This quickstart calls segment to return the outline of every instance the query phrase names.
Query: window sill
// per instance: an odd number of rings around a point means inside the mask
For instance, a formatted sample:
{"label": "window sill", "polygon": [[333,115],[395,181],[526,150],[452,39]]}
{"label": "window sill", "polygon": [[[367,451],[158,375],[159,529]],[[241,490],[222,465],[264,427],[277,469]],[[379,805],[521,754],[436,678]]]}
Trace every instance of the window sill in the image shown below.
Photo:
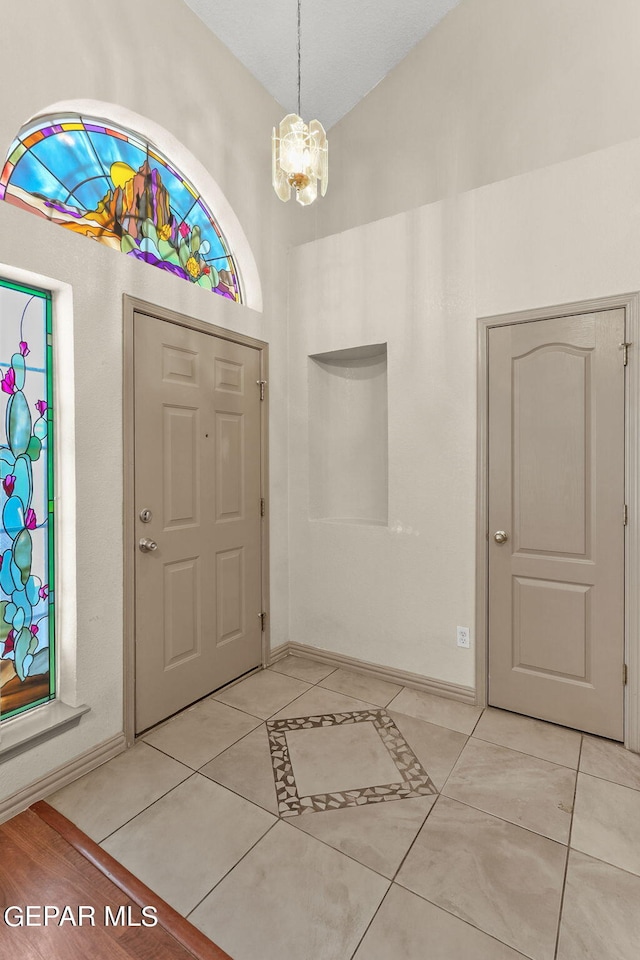
{"label": "window sill", "polygon": [[10,759],[17,755],[70,729],[78,724],[82,716],[91,710],[87,704],[74,708],[58,700],[34,709],[31,713],[4,722],[0,728],[0,763]]}

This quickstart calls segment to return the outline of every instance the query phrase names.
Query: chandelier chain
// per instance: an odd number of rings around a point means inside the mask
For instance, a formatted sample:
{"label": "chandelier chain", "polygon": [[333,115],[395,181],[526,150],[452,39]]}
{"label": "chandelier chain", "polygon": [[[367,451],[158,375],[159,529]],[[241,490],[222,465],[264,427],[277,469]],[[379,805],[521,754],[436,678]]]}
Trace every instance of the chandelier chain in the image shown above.
{"label": "chandelier chain", "polygon": [[298,115],[301,116],[301,0],[298,0],[297,5],[297,57],[298,61],[297,65],[298,69],[297,82],[297,99]]}

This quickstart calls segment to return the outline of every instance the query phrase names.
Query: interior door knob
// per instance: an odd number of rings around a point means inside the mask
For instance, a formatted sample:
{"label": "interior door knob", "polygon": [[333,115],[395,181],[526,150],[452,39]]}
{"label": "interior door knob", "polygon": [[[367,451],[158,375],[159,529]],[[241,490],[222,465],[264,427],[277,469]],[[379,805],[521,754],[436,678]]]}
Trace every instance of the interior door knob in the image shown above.
{"label": "interior door knob", "polygon": [[154,541],[150,539],[146,538],[141,538],[139,541],[139,547],[140,551],[145,553],[154,551],[158,549],[158,544]]}
{"label": "interior door knob", "polygon": [[499,530],[494,534],[494,540],[500,544],[505,543],[508,539],[508,535],[505,531]]}

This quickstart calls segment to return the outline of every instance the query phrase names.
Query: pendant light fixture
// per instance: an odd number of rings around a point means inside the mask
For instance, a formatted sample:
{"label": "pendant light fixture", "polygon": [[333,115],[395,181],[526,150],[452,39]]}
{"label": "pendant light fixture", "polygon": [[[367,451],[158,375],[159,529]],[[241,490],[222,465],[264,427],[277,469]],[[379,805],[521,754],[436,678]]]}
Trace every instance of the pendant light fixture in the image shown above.
{"label": "pendant light fixture", "polygon": [[298,55],[297,98],[298,114],[289,114],[282,120],[277,129],[273,127],[272,142],[272,184],[277,195],[284,203],[290,199],[292,187],[296,190],[296,201],[302,205],[310,205],[317,197],[317,181],[320,181],[321,195],[325,196],[328,180],[328,142],[324,128],[319,121],[313,120],[307,125],[301,118],[301,0],[297,2],[297,51]]}

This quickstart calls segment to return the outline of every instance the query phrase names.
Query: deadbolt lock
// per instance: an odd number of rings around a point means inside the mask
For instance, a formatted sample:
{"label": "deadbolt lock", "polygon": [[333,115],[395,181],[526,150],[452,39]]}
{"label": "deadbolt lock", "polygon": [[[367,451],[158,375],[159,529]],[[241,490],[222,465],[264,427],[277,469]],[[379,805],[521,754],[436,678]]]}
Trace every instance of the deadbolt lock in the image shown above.
{"label": "deadbolt lock", "polygon": [[139,516],[140,520],[144,523],[149,523],[152,518],[152,511],[146,508],[140,511]]}

